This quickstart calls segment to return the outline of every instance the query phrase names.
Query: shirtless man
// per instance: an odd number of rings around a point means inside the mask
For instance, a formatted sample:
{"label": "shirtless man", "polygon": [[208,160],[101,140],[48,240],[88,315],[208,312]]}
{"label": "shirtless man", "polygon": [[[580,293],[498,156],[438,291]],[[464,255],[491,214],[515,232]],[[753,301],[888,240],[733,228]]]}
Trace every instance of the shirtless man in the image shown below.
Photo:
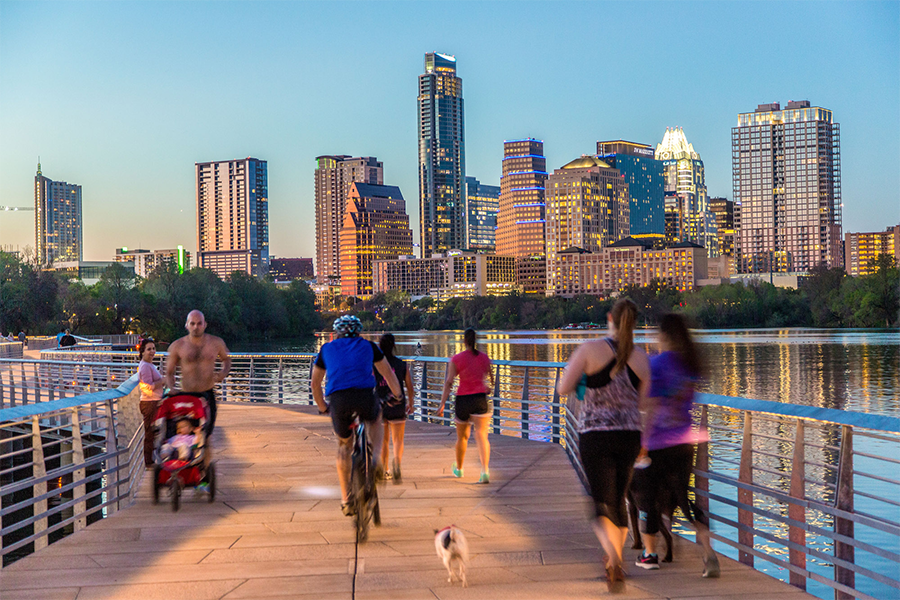
{"label": "shirtless man", "polygon": [[[175,370],[181,365],[181,391],[197,394],[205,398],[209,407],[209,417],[207,423],[207,439],[212,435],[216,417],[216,403],[213,389],[215,384],[224,380],[231,368],[231,362],[226,345],[221,338],[205,333],[206,323],[203,313],[198,310],[193,310],[188,314],[185,327],[189,334],[172,343],[168,349],[168,356],[165,368],[166,385],[171,389],[175,389]],[[215,363],[218,358],[222,361],[222,370],[215,370]]]}

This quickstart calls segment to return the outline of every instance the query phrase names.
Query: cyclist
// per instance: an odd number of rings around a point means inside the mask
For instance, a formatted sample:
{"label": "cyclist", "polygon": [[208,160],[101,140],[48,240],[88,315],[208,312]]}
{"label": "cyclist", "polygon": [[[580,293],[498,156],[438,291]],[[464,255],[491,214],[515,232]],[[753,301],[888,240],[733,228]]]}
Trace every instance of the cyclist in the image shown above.
{"label": "cyclist", "polygon": [[[335,319],[333,328],[338,337],[322,346],[313,366],[312,377],[312,393],[321,415],[330,412],[335,433],[338,437],[337,468],[342,497],[341,509],[344,515],[352,517],[353,511],[350,496],[350,480],[352,445],[352,426],[357,417],[366,424],[372,444],[372,457],[376,463],[374,469],[377,478],[383,478],[384,469],[380,462],[383,428],[381,424],[381,406],[374,393],[376,383],[374,374],[373,365],[388,384],[391,391],[396,397],[402,397],[402,389],[389,363],[380,349],[374,343],[359,337],[363,325],[356,316],[345,315]],[[328,401],[327,405],[322,390],[322,382],[326,375],[328,379],[325,391]]]}

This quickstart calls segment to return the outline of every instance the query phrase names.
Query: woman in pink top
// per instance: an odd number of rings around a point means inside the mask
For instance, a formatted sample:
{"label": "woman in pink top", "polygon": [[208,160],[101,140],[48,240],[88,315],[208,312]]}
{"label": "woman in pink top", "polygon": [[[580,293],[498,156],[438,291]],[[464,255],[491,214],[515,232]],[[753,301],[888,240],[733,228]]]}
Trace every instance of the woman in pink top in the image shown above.
{"label": "woman in pink top", "polygon": [[158,403],[163,395],[164,381],[156,366],[152,363],[156,350],[155,341],[151,338],[145,338],[140,341],[139,350],[140,362],[138,372],[140,395],[140,410],[143,416],[144,430],[144,459],[145,465],[149,470],[153,465],[152,457],[154,442],[154,424]]}
{"label": "woman in pink top", "polygon": [[457,431],[456,460],[453,466],[453,475],[458,478],[463,477],[463,465],[472,424],[474,424],[476,443],[478,448],[482,471],[479,483],[489,483],[489,469],[490,447],[488,436],[491,413],[487,397],[494,384],[491,362],[486,354],[476,349],[476,332],[472,329],[467,329],[464,334],[466,350],[453,356],[448,367],[440,405],[437,411],[437,416],[442,416],[454,379],[459,376],[459,381],[455,403],[455,414]]}

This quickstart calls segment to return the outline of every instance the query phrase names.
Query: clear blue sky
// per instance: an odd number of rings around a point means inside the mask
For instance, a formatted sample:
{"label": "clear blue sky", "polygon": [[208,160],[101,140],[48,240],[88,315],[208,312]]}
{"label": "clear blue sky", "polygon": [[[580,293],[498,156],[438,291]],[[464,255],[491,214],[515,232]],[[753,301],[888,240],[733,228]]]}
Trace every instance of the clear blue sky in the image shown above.
{"label": "clear blue sky", "polygon": [[[194,162],[254,156],[268,161],[272,256],[314,256],[313,171],[317,154],[375,155],[384,162],[385,183],[400,186],[417,236],[416,89],[425,51],[455,54],[465,96],[467,174],[493,185],[499,184],[503,140],[530,136],[544,140],[549,168],[556,168],[583,153],[593,153],[597,139],[622,139],[657,144],[668,126],[681,126],[705,163],[709,194],[732,197],[730,132],[739,112],[753,111],[759,103],[805,99],[832,110],[841,127],[844,231],[879,230],[900,220],[900,2],[856,2],[589,2],[415,2],[398,3],[230,2],[0,2],[0,205],[33,206],[33,180],[38,154],[46,176],[83,185],[85,259],[110,260],[116,247],[195,247]],[[33,213],[0,213],[0,244],[33,245]]]}

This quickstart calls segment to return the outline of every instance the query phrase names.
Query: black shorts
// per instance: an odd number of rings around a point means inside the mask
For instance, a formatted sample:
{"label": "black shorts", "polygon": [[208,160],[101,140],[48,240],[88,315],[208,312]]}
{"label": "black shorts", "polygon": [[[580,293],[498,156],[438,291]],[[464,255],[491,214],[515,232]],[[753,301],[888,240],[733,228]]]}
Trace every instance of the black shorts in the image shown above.
{"label": "black shorts", "polygon": [[659,531],[661,514],[671,515],[676,507],[680,508],[685,518],[692,523],[697,522],[709,526],[708,516],[688,497],[688,492],[694,460],[694,446],[688,443],[647,452],[652,463],[646,468],[635,470],[631,487],[640,515],[640,528],[642,533],[654,534]]}
{"label": "black shorts", "polygon": [[481,416],[489,414],[487,395],[484,393],[479,394],[457,395],[455,403],[455,413],[456,421],[460,423],[465,423],[469,421],[472,416]]}
{"label": "black shorts", "polygon": [[627,516],[625,506],[625,496],[631,482],[634,462],[640,452],[641,433],[636,431],[613,430],[615,431],[590,431],[581,433],[579,437],[579,451],[594,503],[596,517],[606,517],[617,527],[627,527]]}
{"label": "black shorts", "polygon": [[346,439],[351,437],[351,428],[357,417],[364,422],[373,422],[377,420],[381,411],[380,403],[374,394],[372,388],[352,388],[333,392],[327,397],[334,431],[339,438]]}
{"label": "black shorts", "polygon": [[385,400],[381,399],[382,416],[384,420],[394,422],[401,421],[405,421],[407,417],[406,410],[406,403],[402,400],[397,402],[396,404],[390,404]]}

